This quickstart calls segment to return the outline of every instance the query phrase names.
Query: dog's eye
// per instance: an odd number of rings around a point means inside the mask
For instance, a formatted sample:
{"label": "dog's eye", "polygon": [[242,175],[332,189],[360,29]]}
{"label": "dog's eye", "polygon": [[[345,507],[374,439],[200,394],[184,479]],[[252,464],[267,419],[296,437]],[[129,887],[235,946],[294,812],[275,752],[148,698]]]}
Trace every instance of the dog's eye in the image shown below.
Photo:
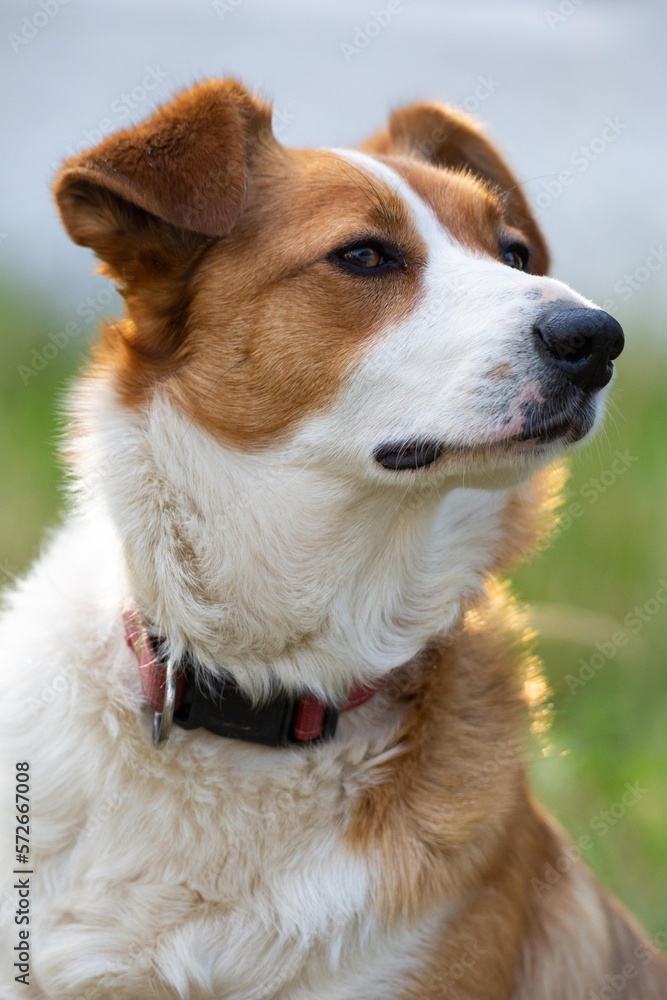
{"label": "dog's eye", "polygon": [[502,254],[503,262],[512,268],[524,271],[528,269],[529,253],[528,248],[519,243],[514,243],[503,249]]}
{"label": "dog's eye", "polygon": [[377,247],[371,246],[359,247],[344,251],[340,257],[346,262],[365,269],[378,267],[385,263],[385,259],[382,253]]}
{"label": "dog's eye", "polygon": [[401,253],[394,248],[390,248],[375,240],[363,240],[343,247],[336,250],[331,254],[331,258],[346,269],[355,273],[376,274],[399,268],[406,268],[406,263]]}

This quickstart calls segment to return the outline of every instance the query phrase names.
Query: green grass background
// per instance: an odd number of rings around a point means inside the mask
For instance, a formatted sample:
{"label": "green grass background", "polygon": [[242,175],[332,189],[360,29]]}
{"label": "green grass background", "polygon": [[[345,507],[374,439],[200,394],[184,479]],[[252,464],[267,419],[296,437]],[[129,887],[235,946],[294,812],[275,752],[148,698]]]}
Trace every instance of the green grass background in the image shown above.
{"label": "green grass background", "polygon": [[[595,642],[607,642],[628,613],[654,596],[667,573],[667,440],[666,414],[667,356],[659,347],[657,334],[646,321],[636,330],[629,329],[628,347],[622,357],[605,430],[573,458],[567,503],[580,503],[582,512],[549,548],[513,574],[519,597],[535,607],[534,621],[543,631],[537,645],[552,689],[553,723],[549,733],[535,746],[533,772],[537,794],[576,839],[588,835],[584,856],[603,881],[634,911],[653,935],[667,934],[667,606],[661,608],[584,686],[571,693],[565,680],[596,652]],[[63,327],[44,302],[9,290],[0,295],[0,332],[3,348],[0,376],[1,461],[4,472],[0,496],[0,567],[5,581],[24,568],[38,552],[45,527],[57,523],[62,479],[54,454],[58,435],[57,415],[65,386],[76,371],[85,350],[85,334],[77,338],[25,386],[17,370],[29,362],[32,347],[41,350],[49,332]],[[610,470],[617,448],[637,459],[591,504],[591,481]],[[626,784],[640,787],[639,799],[626,809],[620,805]]]}

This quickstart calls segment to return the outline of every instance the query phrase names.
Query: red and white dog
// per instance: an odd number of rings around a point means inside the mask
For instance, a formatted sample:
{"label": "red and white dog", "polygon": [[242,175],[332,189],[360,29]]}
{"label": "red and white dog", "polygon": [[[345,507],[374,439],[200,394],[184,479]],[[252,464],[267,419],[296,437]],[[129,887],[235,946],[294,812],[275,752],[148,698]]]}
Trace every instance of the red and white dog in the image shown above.
{"label": "red and white dog", "polygon": [[[511,601],[492,575],[529,549],[553,505],[558,473],[547,468],[565,448],[595,430],[623,335],[614,319],[547,273],[545,243],[515,177],[475,123],[447,108],[426,103],[401,110],[361,151],[286,149],[271,135],[271,110],[234,81],[210,81],[183,93],[145,122],[66,162],[54,190],[66,230],[75,242],[93,249],[124,295],[127,316],[104,329],[74,400],[69,454],[80,488],[67,523],[11,597],[2,624],[0,747],[7,767],[2,788],[4,891],[0,997],[60,1000],[204,1000],[379,1000],[440,997],[537,1000],[667,996],[667,970],[647,938],[604,892],[529,796],[523,753],[531,693],[538,686]],[[11,814],[15,782],[30,809]]]}

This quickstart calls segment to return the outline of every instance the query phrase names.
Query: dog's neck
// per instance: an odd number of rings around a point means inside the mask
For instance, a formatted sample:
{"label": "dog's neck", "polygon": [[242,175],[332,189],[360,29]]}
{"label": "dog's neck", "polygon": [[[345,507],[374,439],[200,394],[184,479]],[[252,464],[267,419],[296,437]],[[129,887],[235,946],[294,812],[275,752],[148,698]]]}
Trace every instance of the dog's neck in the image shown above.
{"label": "dog's neck", "polygon": [[80,433],[77,445],[85,503],[111,516],[123,545],[131,599],[178,655],[189,650],[205,668],[229,670],[248,694],[262,694],[277,680],[291,690],[306,688],[326,699],[342,697],[352,685],[377,678],[413,658],[433,636],[447,631],[457,621],[463,601],[475,595],[495,563],[507,493],[486,490],[389,489],[358,482],[310,460],[295,443],[250,455],[225,446],[180,414],[165,398],[156,395],[148,410],[134,413],[120,404],[110,384],[105,391],[79,395]]}

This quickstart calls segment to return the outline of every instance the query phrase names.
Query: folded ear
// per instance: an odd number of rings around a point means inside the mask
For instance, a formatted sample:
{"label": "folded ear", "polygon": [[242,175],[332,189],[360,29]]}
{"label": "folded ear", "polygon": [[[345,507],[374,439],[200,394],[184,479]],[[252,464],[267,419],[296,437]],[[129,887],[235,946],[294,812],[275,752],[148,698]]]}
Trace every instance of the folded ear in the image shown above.
{"label": "folded ear", "polygon": [[387,128],[376,134],[361,147],[364,152],[418,157],[434,165],[456,170],[467,170],[493,187],[502,199],[508,224],[524,233],[532,249],[531,271],[542,274],[548,270],[549,260],[546,242],[517,179],[499,152],[473,120],[453,109],[434,103],[418,103],[397,111],[391,117]]}
{"label": "folded ear", "polygon": [[66,161],[55,179],[54,193],[65,229],[76,244],[91,247],[107,265],[112,276],[130,283],[142,256],[143,271],[153,251],[165,240],[173,246],[190,246],[204,238],[227,236],[242,214],[246,196],[250,161],[262,142],[274,142],[271,131],[271,109],[250,95],[240,84],[231,80],[213,80],[197,85],[176,97],[141,124],[112,135],[96,147]]}

